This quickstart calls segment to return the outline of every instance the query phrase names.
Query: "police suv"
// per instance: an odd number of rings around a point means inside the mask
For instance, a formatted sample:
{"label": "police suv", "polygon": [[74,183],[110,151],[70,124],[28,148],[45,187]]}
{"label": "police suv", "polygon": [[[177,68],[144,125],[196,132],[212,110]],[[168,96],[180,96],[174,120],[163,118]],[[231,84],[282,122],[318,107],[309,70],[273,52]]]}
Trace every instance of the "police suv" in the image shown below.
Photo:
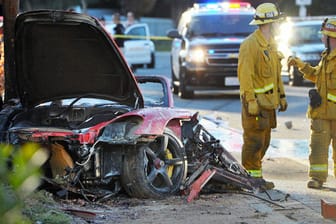
{"label": "police suv", "polygon": [[255,10],[248,2],[237,2],[233,3],[227,2],[222,3],[196,4],[181,15],[177,29],[170,30],[167,34],[168,37],[173,38],[171,51],[172,81],[173,92],[183,98],[192,98],[195,90],[230,90],[239,89],[239,84],[237,74],[238,58],[239,48],[242,41],[257,28],[254,26],[250,26],[249,23],[253,18]]}

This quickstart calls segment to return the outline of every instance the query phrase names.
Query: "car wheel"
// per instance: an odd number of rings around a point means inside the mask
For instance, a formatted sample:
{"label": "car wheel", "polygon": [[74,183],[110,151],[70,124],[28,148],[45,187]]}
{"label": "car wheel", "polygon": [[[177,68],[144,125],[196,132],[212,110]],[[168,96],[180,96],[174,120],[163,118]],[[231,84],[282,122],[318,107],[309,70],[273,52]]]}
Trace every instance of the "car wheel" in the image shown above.
{"label": "car wheel", "polygon": [[151,53],[151,60],[150,65],[149,63],[147,67],[150,68],[154,68],[155,66],[155,54],[153,53]]}
{"label": "car wheel", "polygon": [[301,75],[297,68],[291,68],[289,74],[289,85],[292,86],[302,86],[303,84],[303,80],[302,73]]}
{"label": "car wheel", "polygon": [[184,69],[182,67],[180,70],[179,80],[180,78],[179,87],[179,94],[181,98],[187,98],[185,99],[192,98],[193,98],[194,94],[195,93],[191,90],[187,90],[186,85],[187,75]]}
{"label": "car wheel", "polygon": [[126,154],[122,176],[122,182],[124,190],[131,196],[141,198],[161,198],[175,194],[180,190],[180,186],[185,180],[187,172],[187,162],[183,145],[179,139],[171,130],[166,129],[163,136],[158,137],[152,142],[138,146],[136,151],[131,150]]}

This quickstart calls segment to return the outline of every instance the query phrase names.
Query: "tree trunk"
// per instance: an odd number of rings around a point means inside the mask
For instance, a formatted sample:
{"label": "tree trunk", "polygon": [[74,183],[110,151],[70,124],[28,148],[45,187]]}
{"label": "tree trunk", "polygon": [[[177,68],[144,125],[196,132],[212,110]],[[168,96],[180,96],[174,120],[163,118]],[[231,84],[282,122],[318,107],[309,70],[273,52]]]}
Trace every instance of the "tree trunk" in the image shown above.
{"label": "tree trunk", "polygon": [[15,90],[11,87],[13,87],[12,83],[14,82],[13,77],[16,77],[14,54],[15,56],[14,47],[14,27],[15,19],[19,11],[19,0],[3,0],[4,27],[4,52],[5,56],[4,65],[6,91],[5,94],[5,103],[8,99],[17,97]]}

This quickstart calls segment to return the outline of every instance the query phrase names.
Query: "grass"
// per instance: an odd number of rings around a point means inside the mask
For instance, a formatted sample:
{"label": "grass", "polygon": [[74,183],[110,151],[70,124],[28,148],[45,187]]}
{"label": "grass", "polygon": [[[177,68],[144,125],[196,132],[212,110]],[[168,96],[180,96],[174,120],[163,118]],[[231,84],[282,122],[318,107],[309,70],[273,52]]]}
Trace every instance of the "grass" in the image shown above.
{"label": "grass", "polygon": [[45,191],[39,191],[26,198],[24,202],[23,213],[32,223],[55,224],[60,224],[58,223],[66,224],[70,224],[73,222],[73,218],[60,209],[58,204],[54,200],[52,197],[52,194]]}
{"label": "grass", "polygon": [[170,51],[171,49],[171,47],[172,41],[168,40],[170,41],[166,40],[154,40],[153,43],[154,41],[156,51]]}

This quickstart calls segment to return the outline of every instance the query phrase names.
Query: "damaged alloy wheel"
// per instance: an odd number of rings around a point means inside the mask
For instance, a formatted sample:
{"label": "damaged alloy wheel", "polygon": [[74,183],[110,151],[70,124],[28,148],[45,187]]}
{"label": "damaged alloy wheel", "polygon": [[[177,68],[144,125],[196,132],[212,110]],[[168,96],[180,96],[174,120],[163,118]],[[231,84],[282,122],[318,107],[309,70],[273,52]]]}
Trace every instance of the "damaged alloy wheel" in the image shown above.
{"label": "damaged alloy wheel", "polygon": [[176,137],[172,131],[168,129],[166,129],[163,136],[158,137],[152,142],[139,146],[136,151],[131,151],[126,155],[122,177],[123,186],[126,192],[131,196],[141,198],[160,198],[174,194],[178,192],[182,183],[185,180],[187,171],[187,162],[184,149],[182,144],[178,137]]}

